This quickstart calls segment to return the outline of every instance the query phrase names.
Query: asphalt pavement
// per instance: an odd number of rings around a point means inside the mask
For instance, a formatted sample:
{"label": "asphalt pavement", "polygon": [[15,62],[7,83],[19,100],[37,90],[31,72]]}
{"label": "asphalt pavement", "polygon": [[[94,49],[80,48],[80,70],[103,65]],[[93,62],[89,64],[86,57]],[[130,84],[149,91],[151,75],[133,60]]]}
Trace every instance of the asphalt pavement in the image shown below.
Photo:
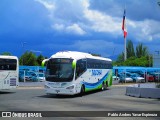
{"label": "asphalt pavement", "polygon": [[45,83],[46,82],[19,82],[19,87],[43,87]]}
{"label": "asphalt pavement", "polygon": [[[64,96],[46,95],[44,88],[43,90],[44,82],[29,82],[23,83],[22,81],[19,88],[12,92],[1,92],[0,95],[0,111],[72,111],[83,111],[136,111],[160,111],[160,100],[158,99],[154,99],[138,98],[127,96],[125,95],[126,87],[130,84],[124,84],[114,85],[108,88],[108,90],[102,91],[96,91],[88,93],[81,97],[82,96]],[[116,119],[121,120],[125,119],[126,120],[138,120],[138,119],[142,120],[147,120],[154,119],[152,120],[157,120],[160,118],[132,117],[127,117],[121,118],[117,117],[113,118],[109,117],[84,117],[82,114],[82,117],[77,118],[80,120],[104,120],[109,119],[114,120]],[[75,119],[76,120],[78,119],[76,118],[70,118],[61,117],[57,118],[49,118],[52,119],[71,120]],[[34,89],[34,88],[38,88],[39,89]],[[65,112],[62,114],[66,114]]]}

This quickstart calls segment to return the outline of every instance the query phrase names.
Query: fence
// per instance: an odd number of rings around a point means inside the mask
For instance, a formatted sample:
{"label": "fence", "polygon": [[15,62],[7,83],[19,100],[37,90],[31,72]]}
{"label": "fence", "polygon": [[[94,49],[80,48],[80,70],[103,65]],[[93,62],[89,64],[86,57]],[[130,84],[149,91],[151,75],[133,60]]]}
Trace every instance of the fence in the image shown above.
{"label": "fence", "polygon": [[[129,67],[125,66],[121,66],[119,67],[115,66],[113,67],[113,71],[114,75],[112,76],[120,77],[121,80],[123,76],[123,79],[126,79],[128,77],[127,74],[130,74],[130,78],[131,77],[134,79],[132,75],[134,74],[138,74],[140,76],[144,78],[145,82],[153,82],[158,81],[159,83],[160,79],[160,68],[144,67],[134,67],[136,66]],[[19,71],[19,80],[20,82],[33,81],[38,81],[40,80],[37,80],[42,78],[38,78],[40,77],[36,75],[38,74],[39,75],[38,73],[42,73],[44,74],[46,68],[45,67],[37,66],[20,66]],[[44,76],[43,74],[43,78],[44,80]]]}
{"label": "fence", "polygon": [[127,79],[125,78],[130,77],[133,79],[136,79],[132,76],[136,74],[138,76],[143,77],[145,81],[143,82],[159,82],[160,80],[160,68],[144,67],[139,67],[131,66],[133,67],[122,66],[118,67],[117,66],[113,67],[113,72],[116,77],[121,77],[121,79],[123,75],[123,79]]}
{"label": "fence", "polygon": [[19,69],[19,81],[22,82],[33,82],[44,81],[45,80],[45,76],[44,73],[46,68],[45,67],[37,66],[20,66]]}

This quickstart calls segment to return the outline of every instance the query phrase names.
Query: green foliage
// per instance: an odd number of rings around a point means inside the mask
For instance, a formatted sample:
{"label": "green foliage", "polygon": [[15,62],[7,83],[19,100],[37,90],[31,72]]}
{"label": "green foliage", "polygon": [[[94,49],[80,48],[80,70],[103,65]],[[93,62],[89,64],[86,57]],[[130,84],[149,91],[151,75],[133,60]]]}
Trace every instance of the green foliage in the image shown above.
{"label": "green foliage", "polygon": [[129,58],[125,61],[121,62],[117,62],[117,61],[113,63],[113,65],[118,66],[138,66],[145,67],[149,67],[149,62],[147,56],[143,56],[139,58],[135,57],[131,57]]}
{"label": "green foliage", "polygon": [[20,57],[20,65],[26,65],[31,66],[38,65],[36,59],[36,55],[34,53],[27,51]]}
{"label": "green foliage", "polygon": [[37,58],[37,62],[40,67],[42,62],[45,58],[45,57],[41,55],[40,54]]}
{"label": "green foliage", "polygon": [[123,62],[124,60],[124,53],[122,52],[123,53],[119,55],[117,61],[118,62]]}
{"label": "green foliage", "polygon": [[[19,59],[19,63],[20,65],[35,66],[41,66],[42,61],[45,59],[47,59],[47,57],[44,57],[44,56],[40,54],[41,55],[37,56],[32,52],[26,51]],[[2,53],[0,54],[2,55],[13,55],[9,52],[4,52]]]}
{"label": "green foliage", "polygon": [[9,52],[4,52],[2,53],[1,54],[1,55],[5,55],[9,56],[13,55]]}
{"label": "green foliage", "polygon": [[34,66],[40,66],[42,61],[44,60],[44,57],[41,55],[38,56],[38,57],[32,52],[27,51],[20,57],[19,62],[20,60],[20,65]]}
{"label": "green foliage", "polygon": [[127,58],[134,57],[135,55],[134,48],[133,44],[131,40],[128,40],[127,43]]}
{"label": "green foliage", "polygon": [[138,66],[147,67],[152,66],[153,61],[152,60],[152,56],[150,56],[148,52],[148,48],[141,43],[136,46],[136,52],[134,51],[134,47],[132,42],[130,39],[127,44],[127,59],[128,60],[124,61],[124,53],[122,52],[118,57],[116,61],[114,62],[113,63],[114,66]]}
{"label": "green foliage", "polygon": [[148,56],[148,50],[146,46],[142,46],[144,45],[141,43],[136,47],[136,56],[139,58],[143,56]]}

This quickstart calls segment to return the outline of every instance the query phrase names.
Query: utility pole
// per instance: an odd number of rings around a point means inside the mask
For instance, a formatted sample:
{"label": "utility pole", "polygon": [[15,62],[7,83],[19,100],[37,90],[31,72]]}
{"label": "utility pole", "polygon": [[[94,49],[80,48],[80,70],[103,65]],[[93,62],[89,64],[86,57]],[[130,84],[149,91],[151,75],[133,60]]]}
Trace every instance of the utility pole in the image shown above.
{"label": "utility pole", "polygon": [[[24,54],[24,45],[27,43],[25,42],[22,43],[22,50],[23,48],[22,52],[23,51],[22,55]],[[23,65],[24,64],[24,60],[22,56],[22,64]]]}
{"label": "utility pole", "polygon": [[[23,48],[22,52],[23,51],[22,56],[23,54],[24,52],[24,45],[27,43],[25,42],[22,43],[22,50]],[[24,60],[23,55],[22,57],[22,66],[24,64]],[[24,72],[24,82],[26,82],[25,79],[25,69]]]}

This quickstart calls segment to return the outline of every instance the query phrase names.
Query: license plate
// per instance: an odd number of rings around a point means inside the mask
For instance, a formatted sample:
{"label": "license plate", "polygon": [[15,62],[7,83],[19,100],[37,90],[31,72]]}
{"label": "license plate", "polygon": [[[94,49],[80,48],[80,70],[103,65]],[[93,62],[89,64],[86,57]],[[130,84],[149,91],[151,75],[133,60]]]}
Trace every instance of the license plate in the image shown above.
{"label": "license plate", "polygon": [[59,90],[55,90],[57,93],[61,91]]}
{"label": "license plate", "polygon": [[62,85],[59,83],[49,83],[50,86],[56,88],[56,87],[60,87]]}
{"label": "license plate", "polygon": [[60,87],[62,85],[60,83],[56,83],[55,82],[54,87]]}

